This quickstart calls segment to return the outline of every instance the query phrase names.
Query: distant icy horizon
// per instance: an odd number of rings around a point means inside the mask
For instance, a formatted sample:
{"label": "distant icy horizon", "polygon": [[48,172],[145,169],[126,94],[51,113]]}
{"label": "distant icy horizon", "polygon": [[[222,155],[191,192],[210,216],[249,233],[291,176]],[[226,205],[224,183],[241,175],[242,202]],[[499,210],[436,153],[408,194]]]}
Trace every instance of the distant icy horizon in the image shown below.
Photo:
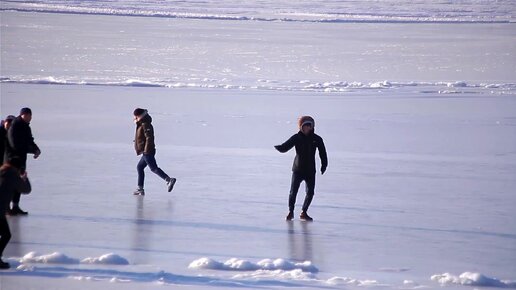
{"label": "distant icy horizon", "polygon": [[346,23],[353,22],[382,23],[503,23],[516,22],[516,7],[511,0],[500,1],[473,0],[463,1],[415,1],[405,0],[367,1],[294,1],[290,0],[272,1],[239,1],[235,0],[209,1],[131,1],[115,0],[87,1],[45,0],[35,1],[13,0],[2,1],[1,10],[32,12],[84,14],[132,16],[200,19],[255,21],[277,21]]}

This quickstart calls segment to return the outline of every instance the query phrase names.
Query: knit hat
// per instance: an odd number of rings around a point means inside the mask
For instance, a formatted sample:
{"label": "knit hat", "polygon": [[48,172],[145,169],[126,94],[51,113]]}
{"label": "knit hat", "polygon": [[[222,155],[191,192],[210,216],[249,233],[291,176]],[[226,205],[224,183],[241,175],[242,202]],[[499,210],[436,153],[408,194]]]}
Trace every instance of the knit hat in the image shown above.
{"label": "knit hat", "polygon": [[147,111],[147,110],[140,108],[136,108],[133,113],[134,116],[140,116],[146,113]]}
{"label": "knit hat", "polygon": [[30,108],[26,107],[22,108],[20,111],[20,115],[28,114],[32,115],[32,112]]}
{"label": "knit hat", "polygon": [[300,128],[301,130],[303,126],[306,125],[310,124],[314,129],[315,125],[315,120],[310,116],[301,116],[298,121],[299,130]]}

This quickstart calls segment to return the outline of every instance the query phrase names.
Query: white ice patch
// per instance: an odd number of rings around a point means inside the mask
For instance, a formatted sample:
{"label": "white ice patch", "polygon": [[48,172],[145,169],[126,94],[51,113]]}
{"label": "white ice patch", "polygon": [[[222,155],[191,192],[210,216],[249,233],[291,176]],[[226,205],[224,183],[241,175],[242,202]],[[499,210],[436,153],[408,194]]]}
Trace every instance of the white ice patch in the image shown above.
{"label": "white ice patch", "polygon": [[50,254],[42,255],[36,252],[30,252],[24,256],[18,261],[21,263],[32,263],[55,264],[79,264],[79,260],[77,259],[71,258],[62,253],[56,252]]}
{"label": "white ice patch", "polygon": [[448,273],[433,275],[430,279],[437,282],[444,286],[447,285],[464,285],[471,286],[488,287],[511,288],[516,288],[516,281],[500,280],[496,278],[492,278],[479,273],[465,272],[458,276]]}
{"label": "white ice patch", "polygon": [[190,263],[189,268],[194,269],[205,269],[231,271],[250,271],[265,270],[272,271],[279,270],[286,271],[299,270],[303,272],[316,273],[318,272],[318,268],[313,265],[310,261],[307,261],[300,263],[293,262],[282,259],[265,259],[255,263],[245,260],[234,258],[230,259],[225,262],[220,262],[206,257],[194,261]]}
{"label": "white ice patch", "polygon": [[106,254],[99,257],[89,257],[82,260],[81,263],[86,264],[93,264],[114,265],[127,265],[129,264],[128,260],[116,254],[111,253],[107,254]]}

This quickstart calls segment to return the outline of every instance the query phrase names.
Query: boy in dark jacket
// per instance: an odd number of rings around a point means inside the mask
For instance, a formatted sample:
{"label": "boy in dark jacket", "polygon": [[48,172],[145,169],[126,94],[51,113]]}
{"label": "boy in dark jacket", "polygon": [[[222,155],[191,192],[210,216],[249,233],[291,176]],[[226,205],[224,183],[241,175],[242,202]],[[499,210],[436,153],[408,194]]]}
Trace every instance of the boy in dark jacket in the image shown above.
{"label": "boy in dark jacket", "polygon": [[[26,169],[27,154],[33,154],[35,159],[36,159],[40,156],[41,152],[39,148],[34,141],[30,125],[32,118],[32,112],[30,108],[21,108],[20,115],[13,120],[11,126],[8,131],[8,137],[7,156],[8,159],[17,158],[21,160],[21,165],[20,169],[23,174]],[[13,201],[12,199],[13,206],[9,213],[11,215],[27,215],[28,213],[20,208],[19,205],[21,194],[20,192],[13,194]]]}
{"label": "boy in dark jacket", "polygon": [[138,187],[134,194],[135,195],[145,195],[144,188],[144,179],[145,177],[144,170],[148,165],[152,172],[156,174],[167,182],[168,192],[172,191],[174,185],[176,181],[176,178],[171,178],[161,169],[157,165],[155,158],[156,150],[154,140],[154,130],[152,124],[152,119],[147,110],[137,108],[133,112],[136,125],[135,141],[135,148],[137,155],[142,155],[142,156],[137,166],[138,178]]}
{"label": "boy in dark jacket", "polygon": [[21,172],[22,161],[18,158],[11,159],[0,167],[0,269],[9,269],[9,264],[1,260],[3,252],[11,237],[11,233],[5,216],[13,195],[18,192],[23,193],[30,193],[31,189],[31,186],[25,171]]}
{"label": "boy in dark jacket", "polygon": [[284,153],[295,147],[296,153],[292,169],[293,170],[289,200],[289,212],[286,218],[289,221],[293,219],[296,199],[301,182],[305,180],[306,188],[306,194],[300,217],[303,220],[312,221],[313,219],[306,213],[312,201],[314,195],[316,171],[315,154],[317,148],[321,161],[321,174],[325,173],[328,163],[326,149],[322,138],[314,133],[315,122],[313,118],[309,116],[302,116],[298,122],[300,131],[291,137],[284,143],[275,147],[279,152]]}

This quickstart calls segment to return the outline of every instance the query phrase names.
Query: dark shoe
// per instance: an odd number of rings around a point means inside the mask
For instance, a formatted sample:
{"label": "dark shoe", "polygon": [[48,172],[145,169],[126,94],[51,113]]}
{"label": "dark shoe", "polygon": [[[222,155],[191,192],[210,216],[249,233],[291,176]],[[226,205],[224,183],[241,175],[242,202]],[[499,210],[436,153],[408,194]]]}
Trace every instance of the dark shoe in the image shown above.
{"label": "dark shoe", "polygon": [[139,195],[144,196],[145,194],[145,192],[143,188],[137,188],[133,193],[133,195]]}
{"label": "dark shoe", "polygon": [[7,209],[5,214],[7,215],[5,216],[15,216],[17,215],[16,212],[11,209]]}
{"label": "dark shoe", "polygon": [[286,219],[287,221],[291,221],[294,217],[294,213],[291,211],[290,211],[287,216]]}
{"label": "dark shoe", "polygon": [[176,182],[176,178],[171,178],[167,181],[168,191],[169,192],[171,192]]}
{"label": "dark shoe", "polygon": [[14,213],[14,215],[28,215],[28,212],[22,210],[19,206],[16,206],[10,211]]}
{"label": "dark shoe", "polygon": [[4,262],[0,260],[0,269],[9,269],[10,267],[9,263],[5,262]]}
{"label": "dark shoe", "polygon": [[302,220],[309,221],[313,221],[313,217],[312,219],[307,213],[303,211],[300,216],[301,221]]}

